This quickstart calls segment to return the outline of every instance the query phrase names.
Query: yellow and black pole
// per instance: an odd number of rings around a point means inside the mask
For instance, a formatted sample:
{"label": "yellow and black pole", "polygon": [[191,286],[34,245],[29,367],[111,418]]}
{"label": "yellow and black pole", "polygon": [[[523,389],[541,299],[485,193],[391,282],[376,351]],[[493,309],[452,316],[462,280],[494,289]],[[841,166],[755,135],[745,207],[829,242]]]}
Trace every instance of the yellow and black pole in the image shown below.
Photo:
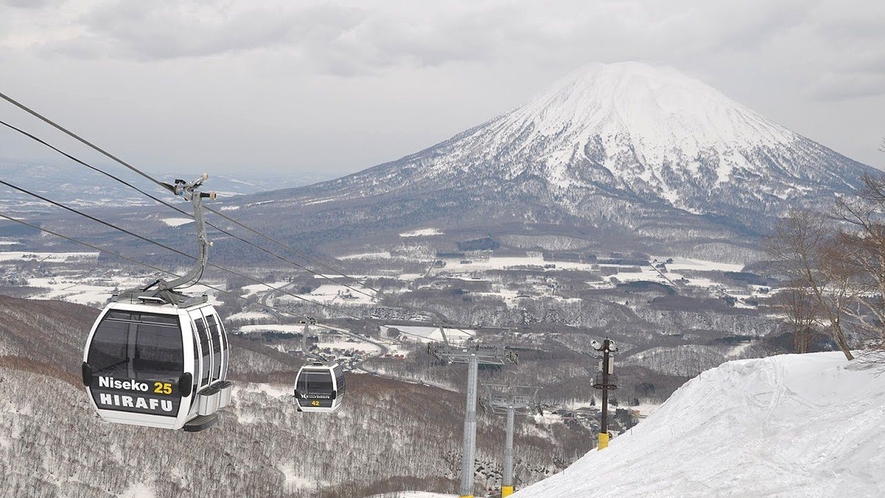
{"label": "yellow and black pole", "polygon": [[594,340],[592,344],[595,349],[603,354],[603,358],[600,365],[600,369],[593,387],[602,390],[602,399],[600,429],[598,437],[598,441],[597,450],[601,450],[607,447],[609,442],[608,423],[608,391],[611,389],[616,389],[612,353],[618,351],[613,342],[606,337],[601,345]]}

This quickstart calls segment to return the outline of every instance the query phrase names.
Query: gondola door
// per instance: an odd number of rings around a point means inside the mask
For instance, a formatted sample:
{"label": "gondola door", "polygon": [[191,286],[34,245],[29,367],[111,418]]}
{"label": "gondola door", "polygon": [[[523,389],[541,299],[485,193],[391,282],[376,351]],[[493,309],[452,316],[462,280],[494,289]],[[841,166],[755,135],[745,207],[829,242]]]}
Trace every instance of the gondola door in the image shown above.
{"label": "gondola door", "polygon": [[213,364],[212,373],[213,380],[210,386],[220,391],[218,403],[218,409],[222,408],[226,406],[230,403],[232,387],[232,383],[226,380],[229,360],[229,348],[225,330],[222,323],[214,312],[214,308],[202,308],[204,318],[208,327],[209,335],[212,341]]}
{"label": "gondola door", "polygon": [[212,384],[218,380],[221,368],[220,338],[214,338],[200,309],[192,309],[189,313],[199,343],[201,355],[198,388],[196,399],[196,414],[203,416],[214,414],[221,405],[220,390]]}

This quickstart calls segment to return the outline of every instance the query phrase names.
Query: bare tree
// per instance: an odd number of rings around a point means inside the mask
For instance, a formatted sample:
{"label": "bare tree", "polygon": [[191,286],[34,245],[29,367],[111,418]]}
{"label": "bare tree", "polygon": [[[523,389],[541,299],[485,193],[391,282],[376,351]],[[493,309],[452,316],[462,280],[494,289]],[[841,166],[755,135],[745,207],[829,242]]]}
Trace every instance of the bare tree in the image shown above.
{"label": "bare tree", "polygon": [[855,199],[837,199],[836,211],[840,219],[846,223],[839,237],[843,248],[842,257],[847,263],[855,266],[857,271],[863,277],[857,279],[858,290],[852,314],[865,329],[875,332],[881,339],[885,339],[885,260],[885,177],[877,177],[867,175],[863,177],[864,187]]}
{"label": "bare tree", "polygon": [[814,326],[820,313],[820,308],[816,301],[808,292],[804,285],[797,283],[778,293],[777,303],[786,316],[793,333],[795,353],[808,353]]}
{"label": "bare tree", "polygon": [[856,278],[856,268],[842,260],[840,249],[833,236],[835,231],[828,226],[828,220],[821,214],[808,210],[794,210],[776,225],[774,234],[766,240],[766,250],[780,271],[786,275],[816,303],[821,314],[830,325],[830,335],[847,359],[853,359],[843,328],[843,319],[854,295],[853,283]]}

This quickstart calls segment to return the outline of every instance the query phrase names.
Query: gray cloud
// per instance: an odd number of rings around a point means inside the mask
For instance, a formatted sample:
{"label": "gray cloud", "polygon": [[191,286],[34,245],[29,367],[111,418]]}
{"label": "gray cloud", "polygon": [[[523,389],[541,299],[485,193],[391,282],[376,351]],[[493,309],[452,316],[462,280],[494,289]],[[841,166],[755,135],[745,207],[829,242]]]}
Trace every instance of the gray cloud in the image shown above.
{"label": "gray cloud", "polygon": [[320,5],[297,10],[264,7],[241,9],[234,9],[222,4],[208,3],[201,5],[194,3],[178,2],[158,4],[151,2],[119,2],[103,5],[79,18],[87,33],[43,48],[45,52],[61,52],[68,55],[95,58],[103,57],[147,61],[170,59],[207,57],[291,45],[309,45],[316,40],[327,41],[334,40],[360,21],[362,15],[358,10],[330,5]]}
{"label": "gray cloud", "polygon": [[0,5],[4,5],[24,9],[29,9],[36,10],[41,9],[50,4],[58,4],[62,0],[0,0]]}
{"label": "gray cloud", "polygon": [[[521,104],[560,76],[586,63],[634,60],[676,67],[711,84],[755,110],[858,159],[871,162],[884,155],[864,156],[873,129],[873,152],[885,127],[885,112],[870,112],[870,107],[885,107],[881,88],[885,88],[885,2],[875,0],[803,0],[447,0],[443,2],[404,0],[179,0],[172,2],[70,0],[0,0],[0,85],[78,95],[93,92],[96,103],[112,94],[129,109],[142,104],[145,122],[171,133],[216,134],[200,143],[219,149],[218,159],[232,163],[260,153],[245,143],[263,144],[259,152],[278,168],[295,152],[284,148],[289,136],[306,137],[296,151],[304,162],[354,168],[415,151]],[[172,100],[191,126],[164,121],[158,110]],[[243,135],[241,140],[216,140],[218,135]],[[251,105],[231,103],[247,94]],[[341,148],[340,141],[359,144],[361,148]],[[214,124],[197,126],[212,112]],[[68,90],[53,82],[62,73]],[[108,105],[105,113],[119,112],[119,106]],[[58,98],[59,107],[72,99]],[[248,121],[249,128],[233,129]]]}

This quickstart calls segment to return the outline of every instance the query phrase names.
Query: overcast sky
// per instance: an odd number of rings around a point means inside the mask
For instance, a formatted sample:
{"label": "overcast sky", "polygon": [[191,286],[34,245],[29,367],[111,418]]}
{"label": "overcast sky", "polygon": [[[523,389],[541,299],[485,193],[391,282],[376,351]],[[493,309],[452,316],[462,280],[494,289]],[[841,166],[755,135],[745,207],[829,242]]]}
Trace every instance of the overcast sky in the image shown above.
{"label": "overcast sky", "polygon": [[[861,162],[885,170],[885,153],[878,151],[885,133],[885,0],[659,0],[653,1],[353,0],[260,0],[180,1],[0,0],[0,91],[42,113],[133,164],[152,173],[207,171],[211,174],[269,175],[314,172],[338,177],[424,149],[521,105],[564,75],[589,63],[633,60],[674,67],[709,84],[770,119]],[[55,157],[4,128],[0,130],[0,159],[35,162]],[[4,101],[0,103],[0,118],[80,154],[81,150]]]}

